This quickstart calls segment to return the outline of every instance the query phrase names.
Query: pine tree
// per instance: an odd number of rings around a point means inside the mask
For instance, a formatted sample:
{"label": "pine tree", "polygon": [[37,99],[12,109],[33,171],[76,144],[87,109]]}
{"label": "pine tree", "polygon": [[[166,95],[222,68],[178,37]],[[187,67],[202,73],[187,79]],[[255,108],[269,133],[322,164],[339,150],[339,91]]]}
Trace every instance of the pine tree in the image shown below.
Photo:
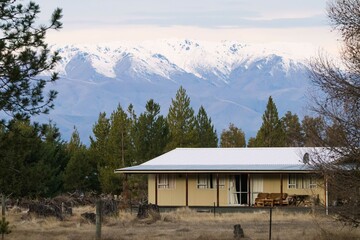
{"label": "pine tree", "polygon": [[94,137],[90,137],[90,149],[89,149],[91,160],[92,161],[96,162],[98,175],[98,179],[101,186],[102,191],[105,184],[104,175],[101,174],[101,170],[107,166],[107,162],[110,157],[109,150],[109,140],[110,124],[110,120],[106,117],[106,113],[100,113],[97,121],[93,127],[93,131]]}
{"label": "pine tree", "polygon": [[279,118],[276,106],[271,96],[270,95],[265,112],[262,117],[263,121],[262,125],[259,130],[257,134],[255,139],[255,143],[256,147],[281,147],[285,146],[285,134],[282,128],[281,122]]}
{"label": "pine tree", "polygon": [[99,189],[99,181],[98,183],[96,164],[91,159],[85,145],[82,144],[80,139],[79,134],[75,127],[70,140],[67,146],[67,150],[71,156],[63,175],[64,187],[65,191],[89,191],[93,190],[98,191]]}
{"label": "pine tree", "polygon": [[109,155],[107,147],[108,145],[109,138],[110,124],[109,120],[106,116],[105,112],[101,113],[100,113],[97,121],[93,127],[93,133],[94,137],[90,136],[90,148],[91,154],[96,160],[97,164],[101,166],[105,164],[105,162]]}
{"label": "pine tree", "polygon": [[34,26],[36,18],[40,12],[40,6],[31,1],[26,7],[15,0],[5,0],[0,2],[0,103],[0,111],[3,111],[13,116],[29,117],[29,116],[48,112],[53,106],[53,101],[57,95],[56,91],[50,90],[45,98],[43,92],[47,83],[56,81],[58,77],[57,73],[53,73],[49,79],[37,77],[43,72],[52,71],[57,63],[60,59],[58,52],[51,53],[48,46],[45,42],[45,36],[47,31],[51,29],[59,30],[62,26],[61,20],[61,9],[56,9],[53,13],[49,25]]}
{"label": "pine tree", "polygon": [[54,127],[39,126],[38,124],[30,124],[29,120],[22,121],[18,120],[13,120],[9,122],[7,129],[0,134],[0,166],[7,166],[0,169],[0,177],[1,191],[6,194],[11,194],[15,196],[21,197],[25,196],[30,197],[49,197],[61,192],[62,182],[61,175],[67,162],[68,158],[64,150],[63,144],[56,138],[51,140],[50,134],[46,129],[53,129],[49,132],[54,133]]}
{"label": "pine tree", "polygon": [[131,120],[128,115],[119,104],[117,110],[113,111],[110,117],[110,128],[109,128],[107,145],[106,147],[108,155],[107,159],[104,159],[103,164],[99,166],[99,175],[101,186],[102,192],[107,193],[120,193],[122,190],[122,176],[114,173],[114,169],[120,168],[122,167],[131,166],[133,158],[131,154],[132,152],[132,147],[130,135],[131,127]]}
{"label": "pine tree", "polygon": [[133,130],[133,135],[135,152],[134,159],[136,160],[136,164],[139,164],[143,162],[151,159],[160,155],[165,152],[165,147],[168,141],[168,137],[169,131],[168,126],[166,120],[160,113],[160,105],[156,103],[151,99],[147,103],[145,112],[140,115],[137,121],[134,125]]}
{"label": "pine tree", "polygon": [[218,143],[218,139],[216,131],[214,128],[214,126],[211,121],[211,118],[208,118],[207,114],[203,106],[201,106],[196,117],[195,126],[198,141],[197,146],[200,147],[217,147]]}
{"label": "pine tree", "polygon": [[298,118],[297,114],[292,114],[289,110],[281,120],[283,128],[285,135],[285,143],[287,147],[300,147],[304,146],[304,138],[302,132],[302,128]]}
{"label": "pine tree", "polygon": [[235,126],[232,122],[231,124],[230,122],[228,130],[226,130],[224,129],[221,134],[221,137],[220,146],[225,148],[236,147],[246,147],[246,144],[245,135],[243,131]]}
{"label": "pine tree", "polygon": [[186,91],[183,87],[180,87],[176,94],[175,99],[172,99],[172,104],[169,109],[167,120],[169,126],[170,134],[170,139],[167,145],[166,149],[171,150],[178,147],[194,147],[197,141],[196,137],[195,124],[195,120],[194,111],[190,104],[190,98],[187,96]]}

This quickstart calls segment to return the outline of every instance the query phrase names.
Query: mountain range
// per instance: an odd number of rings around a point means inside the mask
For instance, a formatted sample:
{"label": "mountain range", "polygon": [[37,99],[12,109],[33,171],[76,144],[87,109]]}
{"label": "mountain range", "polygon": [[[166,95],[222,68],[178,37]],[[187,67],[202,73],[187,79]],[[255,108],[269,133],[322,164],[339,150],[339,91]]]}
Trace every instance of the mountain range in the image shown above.
{"label": "mountain range", "polygon": [[248,138],[255,135],[260,126],[268,98],[272,96],[278,109],[280,117],[288,110],[303,117],[307,101],[306,94],[310,87],[307,64],[307,53],[312,51],[306,46],[291,44],[266,45],[256,44],[245,44],[232,41],[210,42],[181,39],[168,39],[139,42],[121,42],[91,45],[54,45],[51,49],[59,51],[62,58],[55,70],[59,72],[60,78],[57,82],[47,86],[51,89],[57,90],[59,94],[55,102],[55,109],[48,115],[36,117],[35,121],[46,122],[50,119],[60,128],[63,139],[69,140],[74,126],[78,129],[81,139],[85,144],[89,144],[89,137],[100,112],[105,112],[109,115],[116,109],[119,103],[125,110],[131,102],[137,114],[144,111],[146,102],[151,99],[160,104],[162,114],[166,115],[171,102],[180,86],[185,88],[196,114],[201,105],[203,105],[219,134],[232,123],[243,130]]}

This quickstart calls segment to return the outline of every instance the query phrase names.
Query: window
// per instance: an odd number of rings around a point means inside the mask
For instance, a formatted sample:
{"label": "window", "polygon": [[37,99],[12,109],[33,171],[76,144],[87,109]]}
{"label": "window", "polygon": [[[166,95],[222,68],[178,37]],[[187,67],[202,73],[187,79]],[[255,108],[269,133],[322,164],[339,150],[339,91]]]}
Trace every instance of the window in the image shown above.
{"label": "window", "polygon": [[[212,174],[199,174],[197,178],[197,188],[200,189],[212,189],[217,187],[216,180],[216,175]],[[224,188],[225,186],[225,178],[223,177],[219,177],[219,188]]]}
{"label": "window", "polygon": [[159,174],[158,176],[157,183],[157,187],[160,189],[166,189],[175,188],[175,179],[173,175],[167,174]]}
{"label": "window", "polygon": [[316,178],[314,175],[304,174],[289,174],[288,183],[288,188],[291,189],[303,189],[316,188],[317,186],[316,182]]}
{"label": "window", "polygon": [[289,175],[288,188],[291,189],[296,188],[296,175],[292,174]]}
{"label": "window", "polygon": [[313,174],[311,177],[310,175],[310,180],[309,187],[312,188],[316,188],[317,187],[316,178]]}

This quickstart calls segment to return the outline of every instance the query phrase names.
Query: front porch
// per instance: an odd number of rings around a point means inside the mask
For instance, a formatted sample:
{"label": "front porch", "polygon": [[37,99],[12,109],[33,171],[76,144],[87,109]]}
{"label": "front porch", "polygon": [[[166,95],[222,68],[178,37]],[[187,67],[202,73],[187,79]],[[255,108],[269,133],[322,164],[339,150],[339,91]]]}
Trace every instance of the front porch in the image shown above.
{"label": "front porch", "polygon": [[[195,206],[222,207],[267,207],[281,206],[294,207],[308,207],[313,204],[324,206],[326,201],[326,195],[323,188],[319,185],[323,184],[323,180],[313,178],[313,175],[302,173],[233,173],[174,173],[148,174],[148,202],[160,206],[197,207]],[[265,192],[267,195],[263,201],[257,201],[258,197]],[[278,198],[273,196],[286,196],[283,198]]]}

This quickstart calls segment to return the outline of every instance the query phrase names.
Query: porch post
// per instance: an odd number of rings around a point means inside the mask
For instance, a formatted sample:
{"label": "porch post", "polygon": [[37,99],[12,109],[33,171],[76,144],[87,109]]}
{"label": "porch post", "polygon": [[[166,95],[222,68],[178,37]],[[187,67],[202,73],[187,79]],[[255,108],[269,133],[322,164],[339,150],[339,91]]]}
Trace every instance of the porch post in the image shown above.
{"label": "porch post", "polygon": [[124,175],[123,190],[123,195],[124,199],[125,207],[128,207],[129,203],[128,201],[129,199],[128,193],[129,195],[128,186],[128,174],[125,173]]}
{"label": "porch post", "polygon": [[219,174],[216,174],[216,178],[217,192],[217,207],[219,207]]}
{"label": "porch post", "polygon": [[158,190],[157,186],[158,178],[158,174],[155,174],[155,205],[158,205]]}
{"label": "porch post", "polygon": [[280,197],[281,195],[280,200],[280,206],[282,206],[283,202],[283,176],[281,172],[280,174],[280,183],[281,181],[280,186],[280,195],[281,193]]}
{"label": "porch post", "polygon": [[188,173],[185,174],[186,178],[185,181],[186,179],[186,208],[188,205]]}

